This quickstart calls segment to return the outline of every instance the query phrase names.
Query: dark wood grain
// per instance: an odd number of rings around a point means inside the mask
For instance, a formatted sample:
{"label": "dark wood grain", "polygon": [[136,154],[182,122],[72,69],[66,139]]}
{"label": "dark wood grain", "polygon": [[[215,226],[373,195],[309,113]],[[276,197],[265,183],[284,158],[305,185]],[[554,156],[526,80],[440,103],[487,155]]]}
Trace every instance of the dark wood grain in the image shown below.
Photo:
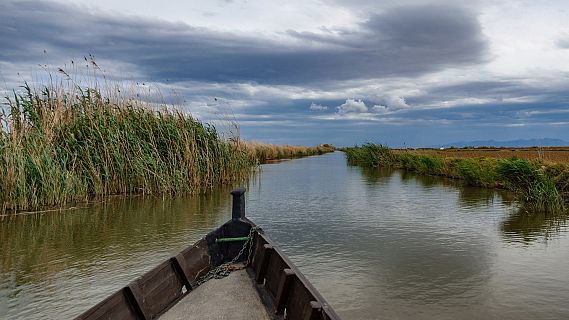
{"label": "dark wood grain", "polygon": [[138,319],[136,311],[131,306],[123,288],[99,303],[76,318],[82,320],[87,320],[120,319],[131,320]]}

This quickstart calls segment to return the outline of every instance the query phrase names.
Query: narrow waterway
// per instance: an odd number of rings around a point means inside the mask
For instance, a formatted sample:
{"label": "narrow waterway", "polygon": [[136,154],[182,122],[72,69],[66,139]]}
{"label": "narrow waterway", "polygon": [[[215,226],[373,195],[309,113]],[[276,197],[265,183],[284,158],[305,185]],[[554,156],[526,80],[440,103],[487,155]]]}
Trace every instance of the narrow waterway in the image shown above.
{"label": "narrow waterway", "polygon": [[[369,170],[347,166],[342,153],[337,153],[265,165],[248,184],[247,215],[264,229],[283,249],[344,319],[569,319],[569,232],[566,219],[537,213],[525,214],[518,209],[508,193],[478,188],[469,188],[451,180],[413,175],[399,171]],[[172,199],[119,199],[87,208],[8,218],[0,222],[0,319],[56,319],[74,317],[230,218],[230,187],[201,196]]]}

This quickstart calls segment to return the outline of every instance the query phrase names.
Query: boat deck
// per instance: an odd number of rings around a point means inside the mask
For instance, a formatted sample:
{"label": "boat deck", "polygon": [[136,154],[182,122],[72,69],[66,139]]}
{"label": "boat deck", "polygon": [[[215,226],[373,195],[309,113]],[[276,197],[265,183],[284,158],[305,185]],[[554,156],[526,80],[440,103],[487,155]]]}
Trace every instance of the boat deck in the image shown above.
{"label": "boat deck", "polygon": [[220,279],[211,279],[198,287],[187,295],[159,318],[163,320],[202,319],[224,319],[247,320],[271,320],[254,286],[254,281],[245,269],[232,272],[228,277]]}

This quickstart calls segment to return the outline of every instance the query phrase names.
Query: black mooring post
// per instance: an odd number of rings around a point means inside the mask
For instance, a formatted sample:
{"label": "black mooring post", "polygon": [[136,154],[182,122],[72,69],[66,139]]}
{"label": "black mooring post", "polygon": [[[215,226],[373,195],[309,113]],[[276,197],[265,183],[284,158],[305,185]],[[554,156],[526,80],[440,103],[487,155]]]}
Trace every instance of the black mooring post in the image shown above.
{"label": "black mooring post", "polygon": [[245,195],[246,189],[244,188],[239,188],[232,191],[231,194],[233,196],[232,213],[232,219],[234,220],[238,219],[245,218]]}

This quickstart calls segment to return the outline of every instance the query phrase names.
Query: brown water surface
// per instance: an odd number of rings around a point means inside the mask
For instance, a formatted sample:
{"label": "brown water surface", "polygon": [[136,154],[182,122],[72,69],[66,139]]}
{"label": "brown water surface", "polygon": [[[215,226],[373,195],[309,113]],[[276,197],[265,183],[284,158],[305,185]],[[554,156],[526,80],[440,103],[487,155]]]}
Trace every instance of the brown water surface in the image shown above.
{"label": "brown water surface", "polygon": [[[464,187],[455,181],[386,170],[366,170],[347,166],[341,152],[320,156],[264,165],[260,174],[250,180],[247,198],[247,215],[268,232],[327,299],[344,319],[567,319],[569,315],[569,236],[566,216],[526,213],[513,202],[510,194],[486,189]],[[0,319],[56,319],[73,317],[183,248],[229,218],[230,205],[229,188],[215,190],[206,195],[173,199],[135,198],[110,201],[90,208],[8,218],[0,221]]]}

